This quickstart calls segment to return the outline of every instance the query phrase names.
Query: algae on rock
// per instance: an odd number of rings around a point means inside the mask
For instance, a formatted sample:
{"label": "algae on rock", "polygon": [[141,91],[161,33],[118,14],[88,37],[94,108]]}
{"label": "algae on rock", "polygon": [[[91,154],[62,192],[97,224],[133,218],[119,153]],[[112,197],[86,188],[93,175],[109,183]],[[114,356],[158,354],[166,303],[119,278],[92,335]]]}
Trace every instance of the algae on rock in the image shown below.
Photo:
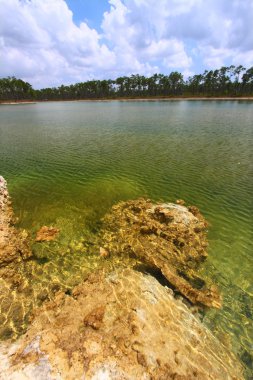
{"label": "algae on rock", "polygon": [[207,245],[206,236],[207,223],[196,207],[187,207],[170,203],[166,204],[158,204],[154,205],[150,200],[140,199],[139,200],[122,202],[112,208],[111,212],[106,215],[103,221],[103,226],[100,234],[102,247],[112,256],[119,255],[124,258],[127,255],[134,256],[151,267],[160,270],[171,285],[192,303],[206,306],[219,308],[221,305],[221,298],[215,285],[211,283],[209,279],[200,277],[198,272],[200,265],[206,258],[207,254],[205,249]]}
{"label": "algae on rock", "polygon": [[1,268],[14,262],[19,262],[23,259],[27,259],[32,255],[28,245],[27,237],[27,233],[24,231],[17,231],[13,226],[14,215],[12,210],[11,205],[9,194],[7,188],[7,184],[3,177],[0,176],[0,268]]}
{"label": "algae on rock", "polygon": [[[12,221],[13,217],[6,182],[0,176],[0,280],[4,285],[0,292],[2,326],[9,321],[4,331],[1,326],[0,333],[3,338],[10,338],[13,332],[8,326],[16,326],[16,337],[20,332],[17,327],[26,328],[24,321],[38,303],[33,300],[46,301],[41,307],[33,311],[33,319],[26,333],[14,345],[9,341],[0,345],[1,375],[5,380],[21,379],[36,380],[76,380],[80,379],[95,380],[103,377],[116,380],[131,379],[159,380],[164,379],[243,380],[242,367],[237,360],[192,313],[192,309],[174,297],[173,291],[160,283],[153,277],[132,269],[123,269],[123,265],[132,267],[137,263],[143,263],[161,272],[175,292],[179,292],[193,304],[220,307],[221,300],[215,286],[199,275],[199,268],[206,256],[206,223],[197,208],[171,204],[155,204],[143,199],[119,203],[105,216],[101,230],[94,246],[98,261],[103,270],[97,271],[66,294],[61,284],[52,284],[51,300],[47,301],[49,294],[43,287],[47,280],[37,283],[36,271],[44,272],[31,260],[32,254],[28,244],[27,234],[14,228]],[[13,288],[18,290],[14,297],[12,293]],[[115,270],[118,263],[122,266]]]}
{"label": "algae on rock", "polygon": [[35,312],[34,319],[26,334],[20,338],[14,349],[7,346],[0,348],[0,357],[3,364],[2,374],[5,380],[11,380],[26,375],[28,380],[57,380],[93,380],[97,379],[126,380],[160,380],[164,379],[197,380],[243,380],[242,368],[234,355],[230,353],[192,313],[190,309],[180,300],[175,298],[171,290],[161,285],[154,277],[129,269],[106,273],[101,271],[90,276],[86,281],[74,288],[71,295],[59,292],[53,301],[46,303]]}

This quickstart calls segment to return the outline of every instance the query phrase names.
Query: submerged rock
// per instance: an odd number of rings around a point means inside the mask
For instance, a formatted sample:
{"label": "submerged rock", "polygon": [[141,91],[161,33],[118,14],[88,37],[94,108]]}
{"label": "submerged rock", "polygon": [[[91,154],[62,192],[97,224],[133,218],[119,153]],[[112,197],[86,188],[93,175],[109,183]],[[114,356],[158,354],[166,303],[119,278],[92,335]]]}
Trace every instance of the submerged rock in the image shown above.
{"label": "submerged rock", "polygon": [[26,317],[24,309],[24,301],[20,302],[16,299],[19,298],[14,293],[14,289],[18,289],[18,293],[22,291],[26,288],[27,282],[20,270],[26,260],[32,256],[32,253],[29,247],[28,240],[28,235],[26,231],[19,230],[14,227],[14,217],[8,192],[6,181],[0,175],[0,339],[7,339],[13,336],[15,330],[22,330],[23,322]]}
{"label": "submerged rock", "polygon": [[74,288],[70,296],[59,292],[53,301],[47,303],[36,311],[33,322],[25,335],[13,346],[4,346],[0,349],[1,365],[1,374],[5,380],[20,379],[39,379],[93,380],[97,379],[126,380],[150,380],[174,379],[187,380],[196,379],[235,380],[243,379],[241,367],[236,358],[212,335],[180,300],[175,299],[171,290],[161,285],[155,278],[130,269],[107,274],[100,272],[89,277],[87,281]]}
{"label": "submerged rock", "polygon": [[20,260],[29,258],[32,254],[28,246],[27,235],[26,231],[19,231],[14,228],[13,223],[13,212],[11,207],[11,203],[7,188],[7,184],[3,177],[0,176],[0,269],[0,274],[3,275],[4,273],[8,276],[8,271],[4,270],[3,268],[15,262],[22,261]]}
{"label": "submerged rock", "polygon": [[221,298],[215,285],[211,284],[209,280],[200,276],[198,272],[200,265],[206,258],[207,254],[205,249],[207,245],[206,236],[207,223],[196,207],[191,207],[187,208],[181,205],[171,203],[154,205],[149,200],[139,199],[141,200],[122,202],[113,207],[111,212],[105,216],[101,235],[101,239],[104,249],[112,255],[120,255],[124,257],[126,255],[134,256],[151,267],[158,269],[174,288],[178,291],[192,303],[206,306],[219,308],[221,305]]}
{"label": "submerged rock", "polygon": [[99,251],[100,253],[100,257],[104,257],[105,258],[109,256],[109,254],[104,248],[100,247]]}
{"label": "submerged rock", "polygon": [[[6,339],[19,335],[24,329],[34,306],[46,302],[34,311],[31,323],[26,333],[15,343],[8,342],[0,344],[0,379],[9,380],[21,379],[40,380],[116,379],[147,380],[177,379],[186,380],[197,379],[238,380],[243,379],[241,366],[236,359],[193,314],[190,308],[180,300],[175,298],[172,290],[160,284],[155,277],[130,269],[113,269],[109,264],[72,290],[62,292],[62,285],[40,277],[43,270],[32,260],[24,260],[31,257],[26,233],[18,230],[13,226],[13,215],[5,180],[0,176],[0,337]],[[208,280],[199,275],[199,268],[206,255],[206,223],[197,208],[171,204],[155,205],[143,199],[135,201],[123,202],[115,206],[104,219],[102,231],[97,239],[99,259],[103,263],[123,261],[130,256],[135,256],[134,262],[142,263],[164,275],[163,283],[172,288],[197,305],[220,307],[220,297],[214,285],[210,285]]]}
{"label": "submerged rock", "polygon": [[56,239],[58,235],[60,230],[57,228],[50,226],[52,227],[42,226],[38,232],[37,230],[36,238],[36,242],[48,241],[52,241]]}

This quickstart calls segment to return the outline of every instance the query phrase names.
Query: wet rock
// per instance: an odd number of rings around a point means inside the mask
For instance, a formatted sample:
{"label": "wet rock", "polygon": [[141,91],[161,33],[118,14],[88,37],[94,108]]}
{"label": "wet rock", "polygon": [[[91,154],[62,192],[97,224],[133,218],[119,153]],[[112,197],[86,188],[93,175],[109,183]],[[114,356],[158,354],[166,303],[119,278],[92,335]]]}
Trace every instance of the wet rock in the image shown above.
{"label": "wet rock", "polygon": [[7,184],[3,177],[0,176],[0,275],[6,270],[1,270],[1,268],[8,266],[11,263],[21,261],[22,259],[26,259],[32,256],[31,250],[29,249],[28,242],[28,234],[24,231],[19,231],[13,226],[13,222],[14,218],[12,209],[10,199],[7,188]]}
{"label": "wet rock", "polygon": [[22,324],[23,320],[24,312],[23,308],[21,304],[17,302],[18,303],[13,303],[9,313],[10,313],[13,323],[18,329]]}
{"label": "wet rock", "polygon": [[51,292],[55,293],[59,291],[60,291],[61,287],[62,286],[58,283],[52,283],[50,287]]}
{"label": "wet rock", "polygon": [[[54,380],[103,379],[148,379],[152,380],[173,379],[189,380],[193,379],[208,380],[242,379],[242,369],[236,358],[208,331],[181,300],[175,298],[172,290],[161,285],[154,277],[132,270],[120,270],[110,273],[106,270],[95,273],[71,291],[61,292],[60,285],[52,283],[47,289],[33,290],[37,283],[33,273],[35,263],[22,260],[31,256],[27,241],[27,234],[16,230],[12,225],[13,217],[5,181],[0,176],[0,287],[1,309],[4,325],[0,327],[0,336],[5,340],[21,333],[23,323],[29,316],[28,312],[34,305],[28,298],[31,290],[40,302],[45,301],[47,292],[51,300],[35,311],[27,332],[14,344],[8,343],[0,345],[0,377],[6,380],[21,379]],[[216,288],[198,273],[199,267],[206,257],[206,239],[205,235],[206,223],[196,207],[186,208],[181,205],[167,204],[153,205],[150,201],[139,200],[118,204],[105,218],[103,228],[98,241],[103,253],[111,257],[134,255],[139,263],[144,264],[164,277],[170,286],[182,294],[193,303],[210,306],[220,306],[220,299]],[[13,287],[18,289],[14,298]]]}
{"label": "wet rock", "polygon": [[112,211],[105,216],[101,233],[101,244],[107,252],[112,256],[116,255],[124,257],[127,255],[134,256],[141,261],[148,265],[161,271],[172,287],[194,304],[219,308],[221,305],[221,298],[215,285],[210,280],[199,275],[200,264],[206,259],[207,254],[205,249],[207,245],[206,236],[207,223],[196,207],[187,208],[179,204],[168,203],[154,205],[149,201],[141,199],[134,201],[122,202],[112,208]]}
{"label": "wet rock", "polygon": [[10,338],[11,338],[11,337],[13,334],[13,329],[9,327],[3,327],[5,326],[1,327],[0,328],[0,332],[1,338],[2,340],[6,340]]}
{"label": "wet rock", "polygon": [[109,255],[108,251],[103,248],[104,247],[100,247],[99,251],[100,255],[100,257],[104,257],[105,258],[109,256]]}
{"label": "wet rock", "polygon": [[[163,379],[202,380],[237,380],[243,379],[242,369],[236,358],[229,352],[191,312],[189,308],[180,301],[175,299],[172,293],[158,282],[154,277],[129,269],[106,274],[99,272],[93,275],[86,281],[73,289],[73,297],[59,292],[53,301],[48,302],[35,312],[34,319],[26,334],[14,345],[0,347],[1,365],[1,373],[4,379],[22,378],[25,374],[28,380],[34,379],[34,373],[39,373],[38,379],[78,380],[83,379],[91,380],[104,378],[113,380],[129,379],[133,380],[146,379],[159,380]],[[33,371],[29,374],[31,367]]]}
{"label": "wet rock", "polygon": [[[28,235],[26,231],[16,229],[14,225],[15,218],[14,217],[9,195],[8,193],[6,181],[0,175],[0,313],[5,316],[4,324],[0,326],[0,339],[5,339],[9,338],[14,334],[23,330],[24,318],[23,303],[24,303],[23,299],[18,300],[27,285],[27,280],[22,273],[23,267],[26,260],[32,257],[32,252],[29,246]],[[15,298],[13,295],[15,292]]]}
{"label": "wet rock", "polygon": [[101,326],[102,324],[105,311],[105,307],[103,306],[98,306],[100,307],[96,308],[89,313],[89,314],[85,316],[84,320],[84,324],[85,326],[89,326],[96,330],[98,330]]}
{"label": "wet rock", "polygon": [[52,241],[56,239],[58,235],[60,230],[58,228],[52,227],[42,226],[38,232],[37,231],[36,238],[36,242],[48,241]]}
{"label": "wet rock", "polygon": [[46,289],[42,290],[39,294],[38,292],[37,299],[40,301],[45,301],[48,297],[48,291]]}

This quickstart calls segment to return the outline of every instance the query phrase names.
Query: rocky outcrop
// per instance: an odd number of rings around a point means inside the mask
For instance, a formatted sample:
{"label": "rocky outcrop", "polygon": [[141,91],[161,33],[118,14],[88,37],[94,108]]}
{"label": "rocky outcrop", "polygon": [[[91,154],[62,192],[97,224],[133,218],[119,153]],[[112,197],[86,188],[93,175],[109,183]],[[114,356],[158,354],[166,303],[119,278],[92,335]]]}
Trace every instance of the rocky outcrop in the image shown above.
{"label": "rocky outcrop", "polygon": [[[13,215],[5,180],[0,178],[0,339],[16,337],[29,326],[25,334],[14,343],[7,341],[0,345],[0,379],[9,380],[66,380],[134,379],[157,380],[189,380],[193,379],[238,380],[243,379],[241,365],[225,346],[219,342],[194,314],[197,309],[189,305],[220,307],[221,299],[215,286],[207,279],[199,275],[199,268],[206,256],[206,222],[197,209],[193,207],[187,208],[181,205],[167,204],[155,205],[146,200],[123,202],[115,206],[104,219],[102,229],[93,246],[94,252],[104,269],[96,272],[71,291],[60,284],[52,284],[52,290],[45,287],[51,281],[43,278],[43,271],[34,260],[27,260],[32,254],[27,242],[27,234],[13,227]],[[178,292],[185,297],[178,299]],[[155,277],[145,273],[152,272]],[[34,310],[42,302],[42,306]]]}
{"label": "rocky outcrop", "polygon": [[53,301],[47,303],[35,313],[34,319],[25,336],[12,348],[1,347],[2,378],[6,380],[21,379],[62,379],[73,380],[84,379],[88,380],[113,379],[117,380],[126,379],[160,380],[167,379],[189,380],[194,379],[236,380],[243,378],[241,366],[236,359],[201,323],[183,302],[175,298],[171,290],[161,285],[155,278],[130,269],[117,271],[107,274],[100,272],[89,277],[87,281],[74,288],[70,296],[59,292]]}
{"label": "rocky outcrop", "polygon": [[17,231],[13,226],[13,214],[12,210],[6,182],[3,177],[0,176],[0,268],[6,267],[8,265],[14,262],[18,262],[31,256],[31,252],[28,247],[27,240],[27,236],[26,232],[22,231]]}
{"label": "rocky outcrop", "polygon": [[[29,247],[27,231],[16,229],[13,224],[14,222],[14,217],[8,192],[6,181],[0,175],[0,339],[11,337],[14,333],[14,330],[19,331],[23,329],[23,324],[26,317],[26,313],[23,300],[19,300],[21,292],[25,289],[27,289],[27,280],[21,272],[22,272],[25,261],[33,255]],[[29,309],[29,301],[28,299],[26,309]],[[18,291],[14,295],[14,288]]]}
{"label": "rocky outcrop", "polygon": [[181,205],[171,204],[172,203],[155,205],[149,201],[142,199],[134,201],[122,202],[112,208],[112,211],[104,217],[104,222],[101,234],[101,243],[106,252],[113,256],[117,255],[122,257],[127,256],[134,256],[142,262],[150,266],[151,268],[159,270],[168,281],[172,287],[178,291],[189,300],[193,304],[219,308],[221,305],[221,298],[215,285],[208,279],[201,277],[198,273],[201,264],[207,256],[205,249],[207,245],[206,236],[207,223],[196,207],[191,207],[187,208]]}

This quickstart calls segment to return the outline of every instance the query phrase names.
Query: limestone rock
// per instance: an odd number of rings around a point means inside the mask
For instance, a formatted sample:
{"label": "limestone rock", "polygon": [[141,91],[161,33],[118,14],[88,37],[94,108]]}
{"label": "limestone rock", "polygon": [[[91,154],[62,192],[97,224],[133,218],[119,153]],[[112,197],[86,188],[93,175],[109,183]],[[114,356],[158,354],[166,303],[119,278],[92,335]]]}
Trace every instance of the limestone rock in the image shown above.
{"label": "limestone rock", "polygon": [[6,182],[3,177],[0,176],[0,268],[5,266],[13,262],[17,261],[21,261],[22,259],[26,259],[32,255],[30,250],[28,246],[27,237],[27,233],[24,231],[19,231],[13,227],[13,213],[9,196]]}
{"label": "limestone rock", "polygon": [[[59,291],[54,298],[35,311],[33,319],[26,333],[15,343],[6,342],[0,344],[0,379],[9,380],[79,380],[122,379],[161,380],[165,379],[196,380],[243,380],[242,369],[236,358],[206,329],[183,302],[175,298],[172,290],[160,284],[155,278],[131,269],[118,270],[111,272],[106,270],[95,273],[67,294]],[[205,221],[196,208],[192,207],[188,209],[181,204],[164,204],[154,205],[145,199],[118,204],[105,218],[103,228],[98,239],[100,256],[108,261],[113,257],[123,255],[134,255],[141,262],[160,271],[174,288],[181,293],[193,303],[210,306],[220,306],[220,299],[215,287],[198,275],[199,266],[206,256]],[[0,176],[0,296],[1,304],[0,327],[0,336],[5,339],[10,338],[14,327],[17,334],[30,312],[33,289],[36,283],[29,261],[23,261],[32,255],[27,243],[27,233],[16,230],[13,224],[13,215],[5,180]],[[36,295],[42,302],[48,298],[48,291],[42,290]],[[13,287],[19,291],[14,294]]]}
{"label": "limestone rock", "polygon": [[[14,227],[14,217],[6,182],[0,175],[0,339],[7,339],[14,335],[14,330],[22,330],[24,322],[26,318],[26,313],[24,309],[24,300],[19,300],[20,294],[27,285],[27,281],[21,272],[24,264],[32,255],[28,242],[28,235],[25,230],[21,231]],[[18,292],[14,293],[14,289],[18,289]],[[26,309],[30,309],[28,305]],[[29,299],[26,303],[29,304]]]}
{"label": "limestone rock", "polygon": [[0,350],[2,378],[6,380],[22,379],[53,380],[96,380],[104,379],[117,380],[161,380],[165,379],[196,380],[243,380],[242,369],[236,358],[211,334],[191,312],[187,306],[179,300],[175,299],[171,290],[161,285],[155,278],[130,269],[121,272],[117,271],[107,274],[100,272],[92,276],[85,282],[73,289],[72,296],[59,292],[54,300],[47,303],[37,310],[32,323],[25,336],[20,339],[15,346],[2,346]]}
{"label": "limestone rock", "polygon": [[100,257],[104,257],[104,258],[108,257],[109,253],[102,247],[101,246],[99,250],[100,256]]}
{"label": "limestone rock", "polygon": [[52,241],[56,239],[57,235],[58,235],[60,230],[57,228],[50,226],[52,227],[42,226],[38,232],[37,232],[36,236],[36,240],[37,242],[48,241]]}
{"label": "limestone rock", "polygon": [[112,208],[112,211],[105,216],[103,227],[101,233],[101,245],[112,255],[126,256],[127,255],[134,256],[141,261],[158,270],[162,273],[172,286],[191,302],[198,305],[202,305],[219,308],[221,305],[221,298],[215,285],[210,280],[201,277],[198,273],[201,264],[207,256],[205,249],[207,245],[206,236],[206,231],[207,223],[196,207],[191,207],[187,208],[181,205],[171,203],[154,205],[149,201],[142,199],[134,201],[122,202]]}

